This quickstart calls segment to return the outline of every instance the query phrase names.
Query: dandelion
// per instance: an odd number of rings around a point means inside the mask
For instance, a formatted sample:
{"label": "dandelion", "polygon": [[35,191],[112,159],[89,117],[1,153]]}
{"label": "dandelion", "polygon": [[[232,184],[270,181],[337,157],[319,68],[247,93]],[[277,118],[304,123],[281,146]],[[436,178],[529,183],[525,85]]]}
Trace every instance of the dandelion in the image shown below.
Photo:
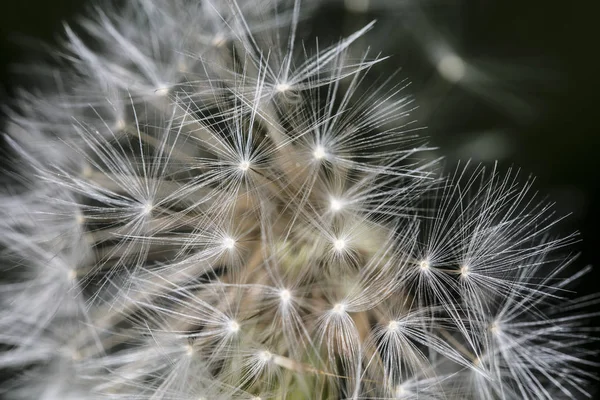
{"label": "dandelion", "polygon": [[[393,76],[368,84],[366,78],[384,58],[354,51],[375,23],[330,43],[303,37],[302,22],[310,21],[312,9],[298,0],[176,1],[133,0],[119,8],[104,3],[77,29],[65,28],[65,48],[56,54],[64,64],[53,73],[62,84],[53,95],[21,93],[10,111],[6,138],[17,160],[16,183],[6,187],[0,201],[0,238],[3,277],[0,286],[0,367],[14,374],[2,387],[14,399],[450,399],[575,399],[591,396],[591,330],[586,324],[599,300],[596,295],[573,299],[568,288],[590,268],[569,275],[575,258],[561,253],[576,237],[554,237],[551,230],[560,218],[511,170],[504,174],[494,168],[461,166],[449,177],[440,176],[410,115],[415,108],[406,83]],[[460,84],[469,79],[470,66],[456,54],[441,59],[437,71],[447,80]],[[346,1],[344,5],[358,13],[367,10],[371,1]]]}

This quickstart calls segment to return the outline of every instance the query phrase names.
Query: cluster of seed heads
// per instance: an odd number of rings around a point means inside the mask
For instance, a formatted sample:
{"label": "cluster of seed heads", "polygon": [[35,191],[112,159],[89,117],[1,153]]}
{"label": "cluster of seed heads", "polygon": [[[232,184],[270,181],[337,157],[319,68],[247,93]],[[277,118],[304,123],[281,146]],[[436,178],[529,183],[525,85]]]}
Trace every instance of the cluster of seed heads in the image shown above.
{"label": "cluster of seed heads", "polygon": [[55,53],[60,64],[47,75],[56,85],[52,94],[21,93],[12,109],[6,137],[15,154],[14,184],[5,188],[1,201],[0,368],[11,375],[1,388],[6,398],[51,400],[110,399],[218,400],[223,399],[574,399],[590,395],[589,328],[584,324],[595,296],[570,301],[567,287],[589,269],[567,269],[573,257],[558,254],[575,236],[554,238],[549,230],[557,220],[548,204],[537,201],[529,179],[522,185],[516,170],[501,174],[495,168],[461,166],[448,178],[441,177],[410,116],[414,106],[403,81],[370,78],[370,70],[385,58],[349,50],[373,25],[342,39],[301,40],[300,28],[315,5],[283,0],[132,0],[123,5],[102,4],[76,31],[66,27],[65,47]]}

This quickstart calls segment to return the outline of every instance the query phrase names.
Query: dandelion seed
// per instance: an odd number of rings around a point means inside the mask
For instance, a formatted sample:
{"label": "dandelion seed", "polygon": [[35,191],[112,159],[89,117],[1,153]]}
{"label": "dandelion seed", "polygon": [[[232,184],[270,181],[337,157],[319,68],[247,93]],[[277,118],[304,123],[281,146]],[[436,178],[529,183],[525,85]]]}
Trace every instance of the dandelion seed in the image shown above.
{"label": "dandelion seed", "polygon": [[72,282],[76,280],[77,278],[77,272],[75,269],[71,269],[67,271],[67,280],[70,282]]}
{"label": "dandelion seed", "polygon": [[223,246],[227,249],[231,250],[235,248],[236,242],[233,238],[229,237],[227,237],[223,239]]}
{"label": "dandelion seed", "polygon": [[342,239],[335,239],[333,243],[334,249],[339,252],[340,252],[345,249],[346,245],[346,241]]}
{"label": "dandelion seed", "polygon": [[346,305],[342,303],[336,303],[332,309],[332,311],[334,314],[343,315],[346,311]]}
{"label": "dandelion seed", "polygon": [[236,321],[232,320],[228,322],[228,324],[227,328],[230,333],[236,333],[240,330],[240,326],[239,325]]}
{"label": "dandelion seed", "polygon": [[460,81],[464,78],[466,71],[466,66],[462,58],[455,54],[448,54],[441,58],[437,66],[438,71],[441,76],[445,79],[452,83],[456,83]]}
{"label": "dandelion seed", "polygon": [[185,354],[190,357],[194,355],[194,350],[193,346],[189,345],[187,345],[185,349],[186,349]]}
{"label": "dandelion seed", "polygon": [[498,321],[494,321],[489,325],[488,329],[491,333],[495,335],[500,333],[501,332],[499,323]]}
{"label": "dandelion seed", "polygon": [[268,351],[264,350],[265,351],[261,351],[258,356],[260,360],[260,361],[265,363],[270,362],[273,358],[273,354]]}
{"label": "dandelion seed", "polygon": [[250,167],[250,162],[246,161],[242,161],[239,165],[239,169],[244,172],[248,171],[248,170]]}
{"label": "dandelion seed", "polygon": [[154,91],[154,94],[159,97],[165,97],[169,92],[169,88],[167,87],[160,87]]}
{"label": "dandelion seed", "polygon": [[80,351],[74,350],[71,353],[71,360],[75,362],[77,362],[83,359],[83,356]]}
{"label": "dandelion seed", "polygon": [[330,210],[333,211],[339,211],[341,210],[343,206],[343,202],[340,200],[332,198],[330,201]]}
{"label": "dandelion seed", "polygon": [[279,83],[275,85],[276,92],[283,93],[292,89],[292,86],[286,83]]}
{"label": "dandelion seed", "polygon": [[227,38],[222,34],[218,34],[214,36],[212,40],[212,45],[215,47],[220,48],[224,46],[227,42]]}
{"label": "dandelion seed", "polygon": [[188,64],[186,62],[182,61],[180,63],[179,61],[178,67],[179,71],[183,73],[188,73],[189,71]]}
{"label": "dandelion seed", "polygon": [[127,125],[126,121],[122,119],[118,119],[115,124],[115,127],[116,131],[123,131],[127,126]]}
{"label": "dandelion seed", "polygon": [[326,153],[324,148],[320,145],[316,147],[313,153],[314,158],[318,160],[320,160],[326,157]]}
{"label": "dandelion seed", "polygon": [[75,216],[75,220],[76,224],[80,225],[80,226],[85,224],[85,218],[83,214],[81,212],[77,211]]}
{"label": "dandelion seed", "polygon": [[282,303],[287,304],[291,299],[291,293],[289,290],[285,289],[284,289],[280,291],[279,295],[282,302]]}
{"label": "dandelion seed", "polygon": [[408,393],[406,389],[405,389],[403,385],[397,385],[396,388],[395,393],[395,397],[399,399],[401,399],[408,395]]}
{"label": "dandelion seed", "polygon": [[83,165],[81,172],[81,176],[84,178],[91,178],[93,175],[93,171],[92,167],[88,164],[87,163]]}
{"label": "dandelion seed", "polygon": [[154,207],[152,203],[148,202],[149,203],[146,203],[141,206],[141,211],[142,215],[146,216],[151,214],[153,210],[153,206]]}

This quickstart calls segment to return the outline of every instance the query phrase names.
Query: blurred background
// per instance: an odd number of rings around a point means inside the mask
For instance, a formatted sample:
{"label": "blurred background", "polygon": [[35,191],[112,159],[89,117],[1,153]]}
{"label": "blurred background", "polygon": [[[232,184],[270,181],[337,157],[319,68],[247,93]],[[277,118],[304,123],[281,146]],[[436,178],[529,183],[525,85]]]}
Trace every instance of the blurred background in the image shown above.
{"label": "blurred background", "polygon": [[[577,264],[582,267],[589,264],[597,266],[579,288],[582,294],[600,290],[600,137],[598,128],[600,83],[597,64],[598,39],[596,15],[592,10],[593,1],[569,3],[541,0],[309,0],[317,9],[315,17],[303,25],[304,35],[337,38],[349,34],[375,18],[377,26],[356,45],[358,58],[368,45],[371,57],[381,53],[392,57],[375,67],[375,74],[389,75],[396,72],[399,79],[406,79],[419,107],[412,116],[428,129],[422,132],[446,159],[447,171],[451,171],[459,159],[491,164],[498,159],[502,171],[513,166],[521,168],[523,181],[530,174],[536,177],[536,189],[555,203],[559,215],[571,215],[557,227],[558,233],[581,232],[581,241],[572,250],[581,254]],[[81,0],[28,0],[5,2],[0,6],[0,104],[5,105],[17,86],[31,86],[26,66],[39,59],[45,45],[57,43],[63,30],[63,21],[74,22],[76,14],[83,11],[86,2]]]}

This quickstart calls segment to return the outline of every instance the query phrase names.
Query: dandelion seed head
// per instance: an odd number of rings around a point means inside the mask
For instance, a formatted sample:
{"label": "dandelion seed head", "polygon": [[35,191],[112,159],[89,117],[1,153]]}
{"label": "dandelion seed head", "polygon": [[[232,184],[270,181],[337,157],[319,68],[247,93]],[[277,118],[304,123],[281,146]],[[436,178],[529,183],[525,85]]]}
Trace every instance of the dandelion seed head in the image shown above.
{"label": "dandelion seed head", "polygon": [[[45,98],[37,91],[25,94],[9,118],[16,130],[7,134],[24,169],[18,173],[25,187],[0,195],[0,264],[11,270],[7,282],[0,282],[0,369],[14,364],[26,372],[15,398],[74,398],[68,385],[103,398],[253,399],[277,397],[313,398],[315,393],[334,398],[422,398],[575,398],[571,393],[586,392],[586,341],[589,330],[577,321],[578,304],[556,311],[570,281],[561,284],[553,250],[570,242],[549,239],[550,217],[521,191],[511,176],[460,173],[439,186],[432,157],[419,155],[426,149],[408,117],[414,108],[402,83],[370,76],[383,57],[371,57],[355,47],[373,23],[333,44],[327,37],[310,44],[297,21],[311,22],[302,0],[166,1],[136,0],[126,3],[124,12],[108,4],[85,21],[81,36],[67,26],[63,61],[74,61],[75,68],[51,68],[61,91]],[[450,83],[461,83],[477,71],[455,52],[434,54],[438,76]],[[377,5],[371,0],[335,0],[349,12],[365,13]],[[464,375],[480,370],[489,365],[476,387]],[[583,306],[599,304],[600,299],[587,297]],[[40,394],[26,387],[43,382]],[[56,357],[61,368],[45,366]],[[50,156],[37,157],[46,148],[53,150]]]}

